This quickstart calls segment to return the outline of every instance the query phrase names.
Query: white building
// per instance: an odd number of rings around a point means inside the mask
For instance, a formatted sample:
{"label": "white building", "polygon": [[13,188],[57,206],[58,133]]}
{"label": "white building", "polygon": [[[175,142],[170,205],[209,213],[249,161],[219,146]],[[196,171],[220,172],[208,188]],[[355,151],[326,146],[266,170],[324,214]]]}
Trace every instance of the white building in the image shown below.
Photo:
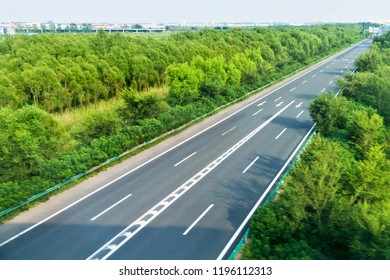
{"label": "white building", "polygon": [[0,23],[0,36],[10,35],[15,34],[15,31],[16,25],[11,23]]}
{"label": "white building", "polygon": [[380,32],[380,28],[378,27],[369,27],[369,33],[372,34],[379,34]]}

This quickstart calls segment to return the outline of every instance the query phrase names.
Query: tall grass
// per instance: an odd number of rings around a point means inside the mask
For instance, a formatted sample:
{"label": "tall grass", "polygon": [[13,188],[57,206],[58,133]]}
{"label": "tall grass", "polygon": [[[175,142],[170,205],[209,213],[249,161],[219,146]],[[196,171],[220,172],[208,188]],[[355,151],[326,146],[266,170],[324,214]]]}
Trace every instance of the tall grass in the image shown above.
{"label": "tall grass", "polygon": [[61,123],[66,127],[70,127],[74,124],[80,122],[82,119],[95,112],[110,111],[114,111],[124,106],[123,99],[117,97],[109,100],[104,100],[98,101],[98,103],[87,106],[76,108],[59,113],[54,114],[54,118]]}
{"label": "tall grass", "polygon": [[[125,104],[122,98],[120,96],[107,100],[101,100],[94,104],[90,104],[89,106],[85,106],[77,108],[73,108],[72,110],[67,110],[62,113],[57,113],[53,114],[55,119],[59,122],[63,124],[67,129],[69,129],[76,124],[80,122],[85,118],[91,114],[98,112],[110,111],[113,112],[125,107]],[[147,91],[144,91],[144,93],[148,93],[153,92],[157,93],[161,99],[165,99],[167,96],[169,91],[168,87],[160,87],[158,88],[152,88]]]}

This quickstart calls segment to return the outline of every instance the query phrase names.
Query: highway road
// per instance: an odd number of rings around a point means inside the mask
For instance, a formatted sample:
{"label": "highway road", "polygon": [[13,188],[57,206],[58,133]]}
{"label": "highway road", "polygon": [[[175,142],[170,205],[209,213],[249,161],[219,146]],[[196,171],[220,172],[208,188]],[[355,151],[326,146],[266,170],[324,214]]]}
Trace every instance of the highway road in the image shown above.
{"label": "highway road", "polygon": [[354,59],[369,47],[371,41],[364,41],[298,75],[268,92],[253,97],[250,103],[243,105],[231,114],[178,144],[143,162],[112,180],[100,185],[91,192],[37,222],[20,224],[6,223],[0,226],[0,259],[36,259],[40,260],[55,259],[136,259],[140,260],[155,259],[222,259],[227,258],[252,213],[264,200],[276,180],[310,132],[314,125],[308,111],[309,101],[321,92],[333,90],[338,91],[335,79],[350,71],[354,71]]}

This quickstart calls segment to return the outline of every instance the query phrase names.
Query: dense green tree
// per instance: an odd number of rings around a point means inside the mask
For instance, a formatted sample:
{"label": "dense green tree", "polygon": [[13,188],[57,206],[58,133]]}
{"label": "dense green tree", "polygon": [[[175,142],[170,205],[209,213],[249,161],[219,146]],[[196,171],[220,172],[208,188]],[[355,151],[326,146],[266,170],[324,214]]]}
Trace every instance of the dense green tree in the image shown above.
{"label": "dense green tree", "polygon": [[170,94],[169,98],[171,103],[176,104],[183,105],[198,99],[200,95],[199,93],[200,79],[202,72],[192,68],[186,63],[184,64],[172,64],[167,68],[166,73],[166,78],[167,84],[170,88]]}
{"label": "dense green tree", "polygon": [[364,158],[370,149],[372,147],[379,143],[382,144],[384,141],[384,135],[383,118],[381,117],[372,110],[366,109],[368,110],[355,110],[349,113],[350,115],[347,126],[348,134],[351,143],[357,151],[359,158]]}
{"label": "dense green tree", "polygon": [[98,71],[96,67],[96,66],[89,62],[83,62],[80,66],[84,74],[84,78],[83,83],[84,89],[88,97],[86,100],[88,104],[93,100],[94,104],[96,105],[103,94],[104,90],[105,90],[101,80],[100,81]]}
{"label": "dense green tree", "polygon": [[241,71],[236,67],[234,63],[230,62],[226,65],[226,69],[227,79],[226,81],[227,85],[232,86],[236,86],[240,85],[241,79]]}
{"label": "dense green tree", "polygon": [[130,71],[132,79],[132,87],[140,91],[145,90],[152,85],[156,84],[158,79],[158,73],[153,67],[153,63],[150,59],[143,55],[138,55],[131,57],[130,64]]}
{"label": "dense green tree", "polygon": [[299,162],[289,178],[286,182],[285,196],[287,200],[294,201],[294,205],[288,206],[293,221],[298,223],[305,219],[310,231],[314,232],[319,235],[326,234],[326,225],[333,202],[338,199],[337,194],[341,188],[340,181],[342,174],[342,168],[348,161],[348,157],[344,157],[345,150],[337,143],[328,141],[324,138],[317,136],[303,156],[302,162]]}
{"label": "dense green tree", "polygon": [[365,160],[358,161],[354,164],[348,177],[348,185],[350,190],[350,194],[354,202],[357,201],[363,201],[371,204],[378,201],[388,200],[390,196],[389,181],[390,183],[390,161],[387,159],[385,154],[381,145],[376,144],[370,147],[365,156]]}
{"label": "dense green tree", "polygon": [[46,108],[49,112],[53,110],[53,99],[52,97],[59,88],[60,86],[54,71],[47,66],[41,66],[23,71],[22,75],[22,79],[29,92],[32,96],[33,101],[36,106],[43,102]]}
{"label": "dense green tree", "polygon": [[366,204],[364,203],[355,205],[354,214],[351,216],[353,229],[354,234],[350,236],[351,240],[349,250],[351,259],[376,260],[390,260],[390,221],[389,217],[390,213],[390,200],[388,200],[383,203],[372,205]]}
{"label": "dense green tree", "polygon": [[345,105],[345,101],[341,98],[334,98],[334,93],[325,93],[318,95],[315,99],[310,102],[310,114],[313,119],[317,124],[317,129],[322,133],[327,136],[335,133],[341,128],[345,126],[346,120],[346,114],[348,109]]}
{"label": "dense green tree", "polygon": [[105,110],[103,111],[98,111],[88,115],[87,117],[83,119],[81,123],[74,129],[73,133],[77,139],[85,143],[88,143],[94,139],[99,138],[103,136],[108,136],[117,132],[118,132],[121,127],[122,121],[117,113],[111,111]]}
{"label": "dense green tree", "polygon": [[224,58],[220,57],[204,60],[198,57],[193,60],[192,64],[202,73],[198,75],[200,82],[199,87],[200,95],[208,97],[215,97],[221,94],[225,88],[226,83],[227,79],[227,75],[225,69],[225,65]]}
{"label": "dense green tree", "polygon": [[152,118],[158,115],[161,108],[161,100],[157,94],[153,92],[148,92],[150,93],[144,94],[140,93],[132,89],[128,89],[130,90],[125,90],[122,94],[122,98],[124,99],[126,107],[122,110],[122,114],[126,118],[132,120],[132,121],[141,120],[145,118]]}
{"label": "dense green tree", "polygon": [[20,99],[17,95],[17,89],[13,86],[11,81],[10,80],[4,72],[0,71],[0,108],[2,107],[9,106],[14,108],[18,107],[21,103]]}
{"label": "dense green tree", "polygon": [[373,48],[372,48],[368,51],[363,53],[358,59],[355,64],[357,68],[358,71],[365,72],[373,72],[379,67],[381,60],[380,54],[378,52],[374,46]]}
{"label": "dense green tree", "polygon": [[73,146],[73,142],[62,126],[54,120],[52,116],[45,112],[33,106],[27,106],[15,111],[8,108],[0,109],[0,141],[1,145],[0,162],[0,177],[1,182],[12,181],[16,178],[23,179],[33,175],[38,175],[40,171],[40,165],[44,160],[56,157],[69,150]]}
{"label": "dense green tree", "polygon": [[360,72],[354,75],[347,75],[344,79],[339,81],[344,96],[353,99],[377,110],[380,115],[384,117],[385,124],[390,122],[390,80],[387,78],[390,73],[390,66],[381,66],[374,72]]}
{"label": "dense green tree", "polygon": [[241,72],[241,84],[251,85],[255,84],[258,79],[259,79],[259,75],[257,71],[257,67],[255,62],[251,60],[244,54],[236,54],[233,58],[232,62],[237,69]]}

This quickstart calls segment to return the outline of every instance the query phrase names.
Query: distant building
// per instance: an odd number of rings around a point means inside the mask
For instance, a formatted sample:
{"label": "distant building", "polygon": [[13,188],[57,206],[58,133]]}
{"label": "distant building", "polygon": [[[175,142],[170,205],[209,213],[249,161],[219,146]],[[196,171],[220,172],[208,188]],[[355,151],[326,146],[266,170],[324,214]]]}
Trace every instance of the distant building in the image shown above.
{"label": "distant building", "polygon": [[0,23],[0,36],[5,36],[15,34],[15,31],[16,25],[12,23]]}
{"label": "distant building", "polygon": [[289,26],[296,26],[297,27],[304,26],[307,24],[300,22],[291,22],[290,21]]}
{"label": "distant building", "polygon": [[9,35],[8,30],[8,28],[6,27],[0,26],[0,36],[5,36]]}
{"label": "distant building", "polygon": [[379,34],[381,30],[380,29],[379,27],[369,27],[369,33],[372,34]]}

